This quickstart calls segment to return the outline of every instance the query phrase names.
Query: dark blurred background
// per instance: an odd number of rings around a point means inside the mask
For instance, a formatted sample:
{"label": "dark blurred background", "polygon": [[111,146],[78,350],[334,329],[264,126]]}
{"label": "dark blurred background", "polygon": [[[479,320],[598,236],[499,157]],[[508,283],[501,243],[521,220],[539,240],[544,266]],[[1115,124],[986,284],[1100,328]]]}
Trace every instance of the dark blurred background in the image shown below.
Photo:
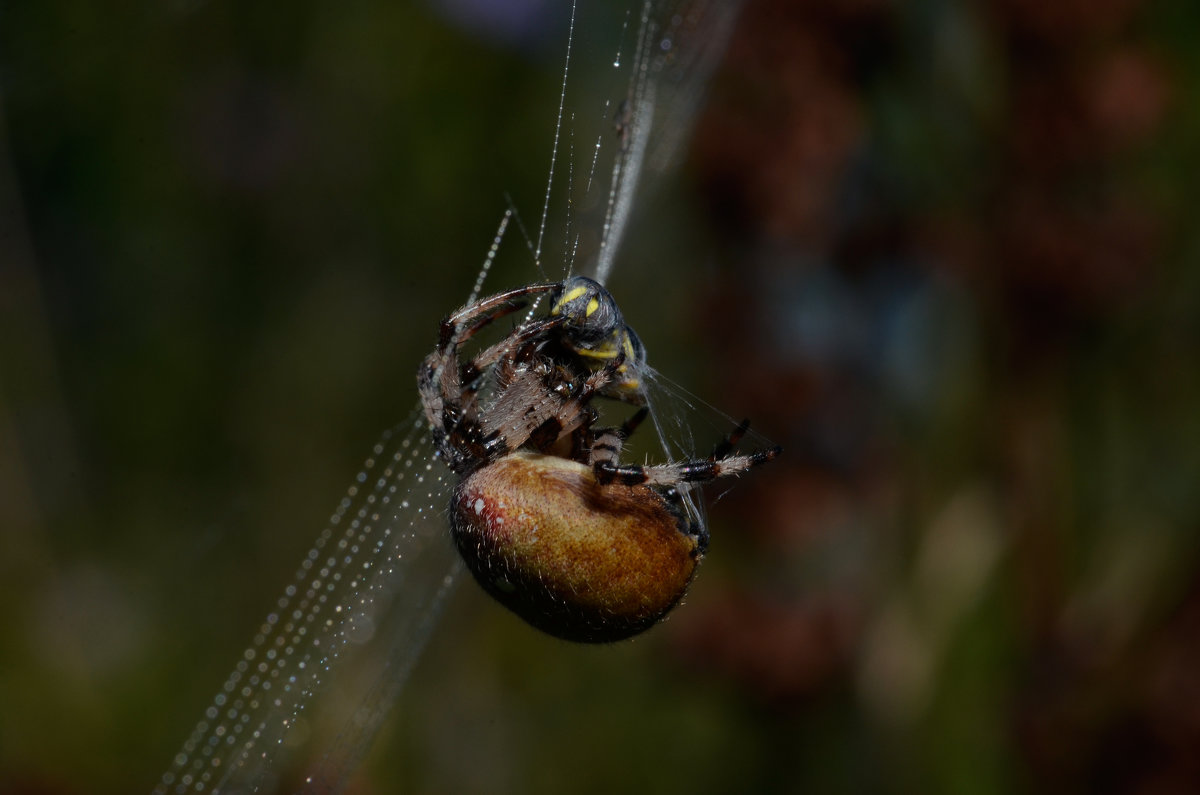
{"label": "dark blurred background", "polygon": [[[662,371],[786,447],[785,457],[747,478],[712,506],[712,551],[688,601],[662,628],[611,648],[575,647],[537,635],[464,583],[353,792],[1200,792],[1200,410],[1200,236],[1193,185],[1200,166],[1200,6],[1185,1],[748,0],[714,81],[681,174],[644,207],[610,285]],[[468,294],[509,192],[528,222],[540,213],[565,37],[563,4],[238,3],[101,4],[56,0],[0,5],[0,791],[16,793],[148,792],[190,730],[382,429],[404,418],[415,402],[414,371],[442,316]],[[613,28],[579,31],[578,87],[619,35]],[[497,266],[492,288],[531,280],[528,256]]]}

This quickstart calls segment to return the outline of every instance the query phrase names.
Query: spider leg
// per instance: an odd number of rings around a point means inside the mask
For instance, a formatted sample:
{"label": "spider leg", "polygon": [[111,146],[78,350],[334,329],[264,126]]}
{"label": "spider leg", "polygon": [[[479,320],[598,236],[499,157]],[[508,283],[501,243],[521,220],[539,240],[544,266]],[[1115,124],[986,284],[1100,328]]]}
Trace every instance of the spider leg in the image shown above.
{"label": "spider leg", "polygon": [[749,428],[750,422],[748,418],[745,418],[715,447],[709,459],[719,459],[728,456],[743,437]]}
{"label": "spider leg", "polygon": [[461,308],[443,320],[440,329],[439,348],[457,347],[495,320],[523,308],[528,303],[518,300],[524,297],[549,292],[557,288],[556,283],[530,285],[497,294]]}
{"label": "spider leg", "polygon": [[461,308],[444,319],[441,324],[438,345],[422,364],[418,379],[419,390],[428,418],[433,425],[439,425],[444,403],[456,403],[461,393],[461,381],[457,372],[457,348],[495,320],[523,308],[527,304],[519,299],[529,295],[535,295],[551,291],[556,288],[556,284],[537,284],[506,291]]}
{"label": "spider leg", "polygon": [[566,319],[559,317],[543,319],[531,322],[519,327],[503,339],[481,352],[462,370],[461,379],[468,389],[478,381],[480,376],[491,366],[503,361],[507,364],[514,364],[526,358],[521,349],[564,324]]}
{"label": "spider leg", "polygon": [[656,486],[671,487],[681,483],[700,483],[735,475],[774,459],[781,450],[778,446],[747,454],[729,454],[733,446],[744,434],[749,424],[743,420],[714,450],[708,458],[646,467],[635,465],[618,466],[612,463],[596,462],[595,469],[598,480],[603,483],[617,482],[629,486],[641,484]]}
{"label": "spider leg", "polygon": [[[565,321],[560,318],[548,318],[526,324],[484,351],[460,370],[458,402],[463,417],[470,417],[475,426],[473,430],[486,446],[483,456],[486,460],[492,460],[523,444],[528,437],[530,421],[514,417],[513,411],[495,413],[496,406],[525,407],[526,415],[543,416],[549,411],[545,406],[555,401],[555,391],[548,392],[548,382],[553,372],[549,362],[537,360],[537,353],[546,335]],[[481,423],[477,407],[480,391],[489,382],[496,388],[492,396],[492,409],[485,414],[500,420]],[[494,372],[492,379],[484,377]]]}
{"label": "spider leg", "polygon": [[649,407],[643,407],[622,424],[621,429],[622,440],[626,440],[631,436],[647,417],[649,413]]}
{"label": "spider leg", "polygon": [[511,335],[485,351],[473,360],[466,373],[459,373],[457,354],[459,346],[495,320],[523,308],[527,303],[519,300],[525,296],[541,294],[555,289],[555,284],[538,284],[507,291],[463,307],[443,320],[440,330],[439,345],[424,361],[418,377],[418,387],[428,420],[434,428],[440,428],[444,434],[455,433],[474,413],[474,395],[478,388],[476,381],[483,370],[506,352],[521,345],[561,321],[555,321],[543,325],[529,324],[517,335]]}
{"label": "spider leg", "polygon": [[[595,411],[590,408],[590,401],[610,383],[623,362],[623,357],[617,357],[604,367],[593,372],[581,381],[564,378],[554,384],[555,375],[536,380],[528,375],[522,379],[519,387],[524,394],[512,401],[511,405],[527,407],[519,417],[510,418],[511,425],[507,432],[515,447],[525,443],[542,452],[549,452],[560,439],[589,427],[596,419]],[[557,367],[554,372],[562,377],[567,371]],[[515,382],[509,389],[518,389]]]}
{"label": "spider leg", "polygon": [[604,428],[596,431],[589,450],[587,463],[599,472],[598,467],[602,464],[612,468],[617,468],[620,454],[624,443],[648,415],[650,409],[643,407],[618,427]]}
{"label": "spider leg", "polygon": [[485,422],[483,427],[486,437],[503,439],[507,450],[527,446],[542,452],[554,452],[560,440],[589,427],[597,417],[588,404],[610,383],[623,362],[623,357],[618,356],[602,368],[586,375],[545,359],[531,364],[514,365],[510,358],[522,354],[519,349],[496,363],[498,369],[497,388],[489,410],[482,412]]}

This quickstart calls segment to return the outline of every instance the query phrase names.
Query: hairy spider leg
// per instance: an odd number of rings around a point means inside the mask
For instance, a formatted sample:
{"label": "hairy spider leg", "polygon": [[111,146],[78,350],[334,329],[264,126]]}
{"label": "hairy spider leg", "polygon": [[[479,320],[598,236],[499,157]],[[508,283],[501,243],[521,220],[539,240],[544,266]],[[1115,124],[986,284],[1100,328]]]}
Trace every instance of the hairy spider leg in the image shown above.
{"label": "hairy spider leg", "polygon": [[461,471],[473,465],[494,460],[510,450],[509,443],[501,432],[482,423],[478,406],[479,391],[486,382],[484,376],[494,363],[499,367],[501,392],[504,387],[504,372],[514,367],[513,360],[532,360],[532,354],[548,334],[561,324],[561,319],[545,319],[526,324],[484,351],[460,370],[456,356],[452,352],[442,366],[440,395],[431,383],[421,385],[430,420],[439,431],[438,441],[454,471]]}
{"label": "hairy spider leg", "polygon": [[548,292],[556,288],[555,284],[538,284],[510,290],[461,308],[444,319],[441,324],[438,346],[426,359],[421,370],[418,386],[429,422],[435,427],[444,427],[448,431],[462,420],[458,405],[446,406],[447,401],[455,405],[461,398],[462,380],[458,371],[457,351],[460,346],[493,321],[523,308],[527,304],[519,300],[526,296]]}
{"label": "hairy spider leg", "polygon": [[517,310],[526,305],[518,301],[523,297],[551,292],[560,286],[556,283],[541,283],[512,289],[464,306],[444,319],[441,325],[439,348],[456,347],[460,345],[493,320]]}
{"label": "hairy spider leg", "polygon": [[[602,464],[606,464],[614,467],[618,466],[619,458],[625,441],[630,437],[649,414],[649,407],[643,407],[624,422],[621,426],[598,429],[594,434],[588,452],[587,463],[595,468]],[[599,472],[597,468],[597,477],[599,480]]]}
{"label": "hairy spider leg", "polygon": [[540,452],[549,452],[560,439],[575,434],[595,421],[596,415],[589,405],[592,399],[610,383],[623,363],[623,357],[618,356],[601,369],[593,372],[581,381],[560,366],[553,366],[552,370],[515,366],[506,360],[499,363],[501,385],[495,402],[513,406],[525,406],[519,415],[502,417],[491,431],[504,437],[510,450],[527,444]]}
{"label": "hairy spider leg", "polygon": [[[583,372],[574,372],[547,359],[538,359],[537,352],[553,330],[569,322],[569,318],[555,317],[528,323],[488,348],[465,366],[459,367],[458,346],[491,321],[519,309],[519,299],[533,291],[523,287],[467,307],[443,321],[443,344],[427,359],[420,386],[430,423],[441,430],[439,441],[454,471],[464,471],[495,460],[525,444],[546,452],[561,438],[577,434],[596,420],[587,403],[611,382],[626,360],[622,353],[580,381]],[[489,368],[494,368],[496,392],[492,395],[492,411],[478,412],[478,394]]]}
{"label": "hairy spider leg", "polygon": [[608,463],[598,462],[595,466],[597,478],[602,483],[618,482],[624,485],[647,484],[657,486],[672,486],[679,483],[703,483],[723,477],[739,475],[751,468],[773,460],[782,451],[779,446],[747,454],[733,455],[729,453],[748,428],[748,421],[743,421],[714,449],[714,453],[705,459],[650,466],[630,465],[619,466]]}
{"label": "hairy spider leg", "polygon": [[744,418],[722,441],[717,444],[709,458],[711,460],[720,459],[728,456],[743,437],[748,430],[750,425],[750,418]]}
{"label": "hairy spider leg", "polygon": [[[511,368],[512,364],[523,359],[528,361],[536,347],[545,339],[549,332],[563,325],[565,318],[548,318],[529,323],[517,328],[508,336],[483,351],[462,368],[459,377],[461,391],[459,402],[464,410],[474,409],[479,391],[484,382],[483,376],[493,365],[504,364]],[[501,382],[505,378],[503,369],[500,373]]]}

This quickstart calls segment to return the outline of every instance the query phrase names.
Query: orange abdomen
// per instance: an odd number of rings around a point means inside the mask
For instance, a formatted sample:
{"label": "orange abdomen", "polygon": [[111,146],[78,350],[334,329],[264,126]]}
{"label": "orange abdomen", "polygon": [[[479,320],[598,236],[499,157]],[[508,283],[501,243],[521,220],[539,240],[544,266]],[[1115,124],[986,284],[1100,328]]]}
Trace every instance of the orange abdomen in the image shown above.
{"label": "orange abdomen", "polygon": [[660,620],[683,596],[701,556],[696,533],[679,508],[652,487],[598,483],[590,466],[558,457],[520,451],[470,473],[456,487],[451,504],[452,535],[464,560],[482,587],[533,626],[555,636],[573,641],[604,642],[619,640],[641,632]]}

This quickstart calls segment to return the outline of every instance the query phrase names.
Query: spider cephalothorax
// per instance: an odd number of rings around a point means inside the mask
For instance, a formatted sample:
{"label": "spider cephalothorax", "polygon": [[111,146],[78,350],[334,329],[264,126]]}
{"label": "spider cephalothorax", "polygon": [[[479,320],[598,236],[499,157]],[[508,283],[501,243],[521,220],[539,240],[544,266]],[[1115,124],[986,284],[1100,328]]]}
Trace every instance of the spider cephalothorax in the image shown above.
{"label": "spider cephalothorax", "polygon": [[[643,407],[621,426],[598,428],[593,399],[600,396],[642,406],[645,351],[606,289],[590,279],[574,276],[562,283],[531,285],[472,302],[443,321],[438,346],[425,360],[418,375],[421,399],[442,456],[460,478],[451,497],[450,520],[453,539],[476,580],[495,598],[535,627],[565,639],[593,642],[613,641],[639,633],[663,617],[681,598],[707,545],[707,529],[687,516],[679,492],[680,485],[738,474],[775,457],[778,448],[747,454],[730,453],[746,428],[744,422],[706,459],[644,467],[619,463],[622,444],[648,413]],[[548,314],[531,317],[466,363],[459,360],[459,347],[487,325],[526,306],[524,299],[553,293]]]}

